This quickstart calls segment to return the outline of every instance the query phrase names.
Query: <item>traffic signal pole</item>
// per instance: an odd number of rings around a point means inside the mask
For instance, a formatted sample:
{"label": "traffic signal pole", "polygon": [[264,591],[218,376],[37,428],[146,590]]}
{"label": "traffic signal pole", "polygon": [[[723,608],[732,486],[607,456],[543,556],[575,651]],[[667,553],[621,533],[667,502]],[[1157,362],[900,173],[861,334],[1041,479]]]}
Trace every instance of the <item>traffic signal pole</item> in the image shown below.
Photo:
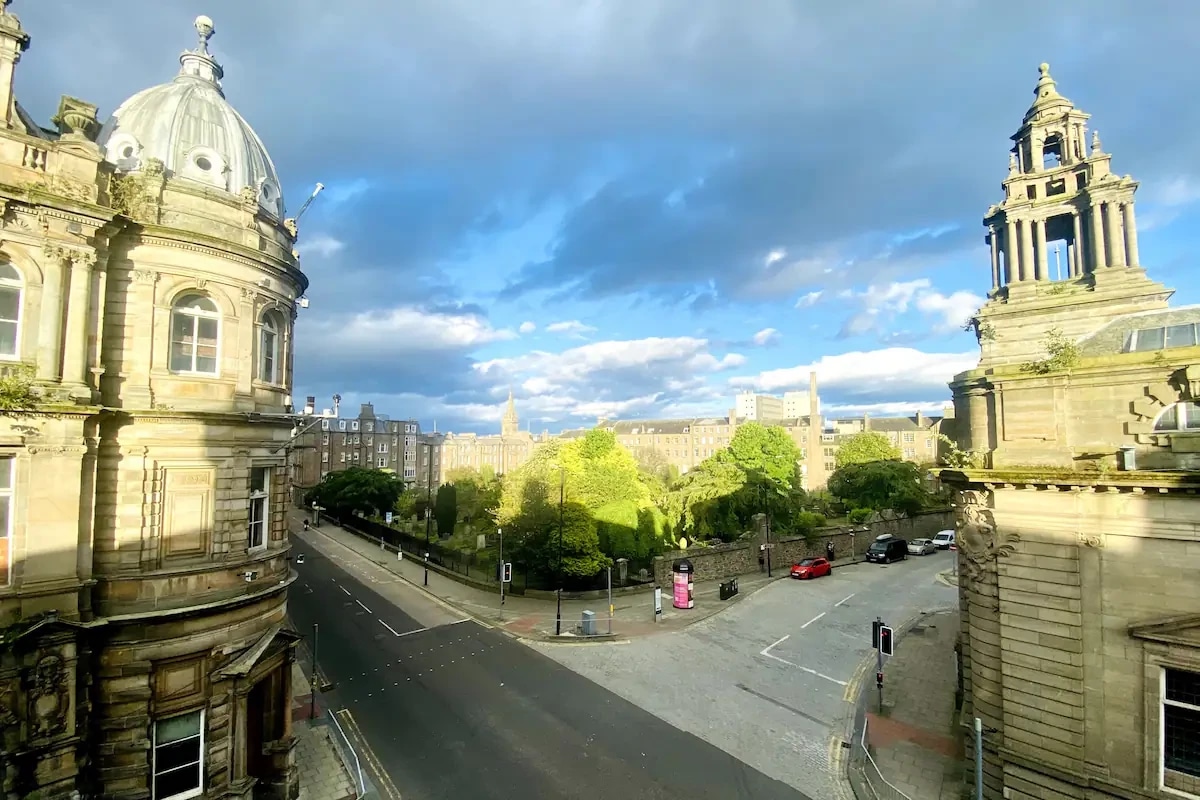
{"label": "traffic signal pole", "polygon": [[882,640],[882,630],[883,626],[881,618],[877,617],[875,623],[876,630],[878,631],[878,639],[876,648],[877,656],[877,679],[878,701],[878,713],[883,714],[883,663]]}

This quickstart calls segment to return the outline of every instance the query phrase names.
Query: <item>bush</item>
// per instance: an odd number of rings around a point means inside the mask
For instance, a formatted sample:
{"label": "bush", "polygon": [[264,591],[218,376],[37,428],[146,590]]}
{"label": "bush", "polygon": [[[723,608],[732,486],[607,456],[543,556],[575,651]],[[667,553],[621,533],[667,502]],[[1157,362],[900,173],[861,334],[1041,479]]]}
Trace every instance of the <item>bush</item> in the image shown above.
{"label": "bush", "polygon": [[796,516],[794,520],[794,529],[807,540],[811,541],[815,538],[817,531],[825,525],[827,521],[825,517],[817,513],[806,511],[801,511]]}
{"label": "bush", "polygon": [[875,513],[872,509],[866,508],[856,508],[851,510],[848,516],[849,521],[853,524],[863,524]]}

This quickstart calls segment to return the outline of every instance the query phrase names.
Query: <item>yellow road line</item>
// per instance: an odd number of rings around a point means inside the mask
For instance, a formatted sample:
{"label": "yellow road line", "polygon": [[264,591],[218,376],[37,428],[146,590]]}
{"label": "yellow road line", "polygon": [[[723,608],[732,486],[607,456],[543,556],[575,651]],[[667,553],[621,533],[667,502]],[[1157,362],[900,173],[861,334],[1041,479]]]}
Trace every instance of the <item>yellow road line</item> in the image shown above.
{"label": "yellow road line", "polygon": [[388,774],[374,754],[357,724],[354,720],[349,709],[343,709],[335,713],[340,716],[346,727],[352,731],[361,751],[360,755],[368,764],[375,775],[385,796],[394,800],[401,800],[401,795]]}

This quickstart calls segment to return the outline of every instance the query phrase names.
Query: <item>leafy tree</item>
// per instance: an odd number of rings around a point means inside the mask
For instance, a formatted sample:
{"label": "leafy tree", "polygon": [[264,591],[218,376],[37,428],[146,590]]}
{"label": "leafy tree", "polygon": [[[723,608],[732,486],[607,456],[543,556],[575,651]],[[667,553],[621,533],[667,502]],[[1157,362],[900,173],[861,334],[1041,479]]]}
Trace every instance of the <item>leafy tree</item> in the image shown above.
{"label": "leafy tree", "polygon": [[501,482],[497,479],[493,470],[477,471],[470,468],[455,468],[447,472],[447,483],[454,487],[457,507],[457,519],[472,526],[477,530],[494,528],[494,514],[500,503]]}
{"label": "leafy tree", "polygon": [[847,465],[839,468],[831,475],[828,485],[829,492],[855,510],[868,509],[875,511],[889,509],[908,514],[917,513],[927,504],[929,497],[922,484],[922,474],[915,464],[897,460],[889,460]]}
{"label": "leafy tree", "polygon": [[315,502],[324,507],[332,514],[339,517],[356,513],[380,516],[394,508],[403,490],[403,485],[394,473],[371,468],[352,467],[327,474],[318,485],[309,490],[305,497],[306,504],[310,505]]}
{"label": "leafy tree", "polygon": [[799,466],[801,455],[799,448],[782,428],[764,426],[756,422],[749,422],[739,426],[726,449],[720,451],[713,457],[720,462],[734,465],[746,473],[758,473],[767,482],[783,487],[799,487],[801,476]]}
{"label": "leafy tree", "polygon": [[844,466],[879,461],[899,460],[903,453],[884,434],[874,431],[864,431],[848,437],[841,442],[835,454],[835,466],[839,469]]}
{"label": "leafy tree", "polygon": [[402,520],[407,520],[412,518],[418,516],[417,505],[417,496],[414,490],[406,488],[397,499],[393,507],[394,514]]}
{"label": "leafy tree", "polygon": [[443,538],[452,536],[457,516],[457,498],[456,489],[453,484],[446,484],[438,488],[435,496],[433,513],[439,536]]}

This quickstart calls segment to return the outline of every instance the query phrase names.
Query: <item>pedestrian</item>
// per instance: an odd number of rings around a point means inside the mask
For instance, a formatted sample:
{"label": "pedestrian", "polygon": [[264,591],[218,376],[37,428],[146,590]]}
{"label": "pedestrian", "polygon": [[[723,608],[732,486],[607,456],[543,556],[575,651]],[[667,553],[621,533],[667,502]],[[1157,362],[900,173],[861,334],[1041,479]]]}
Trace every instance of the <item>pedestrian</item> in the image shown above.
{"label": "pedestrian", "polygon": [[760,549],[758,559],[759,566],[761,571],[765,571],[765,545],[760,545]]}
{"label": "pedestrian", "polygon": [[303,522],[303,530],[307,532],[310,528],[310,523],[308,519],[304,519]]}
{"label": "pedestrian", "polygon": [[832,540],[827,540],[826,547],[826,552],[827,558],[831,563],[835,558],[835,549]]}

